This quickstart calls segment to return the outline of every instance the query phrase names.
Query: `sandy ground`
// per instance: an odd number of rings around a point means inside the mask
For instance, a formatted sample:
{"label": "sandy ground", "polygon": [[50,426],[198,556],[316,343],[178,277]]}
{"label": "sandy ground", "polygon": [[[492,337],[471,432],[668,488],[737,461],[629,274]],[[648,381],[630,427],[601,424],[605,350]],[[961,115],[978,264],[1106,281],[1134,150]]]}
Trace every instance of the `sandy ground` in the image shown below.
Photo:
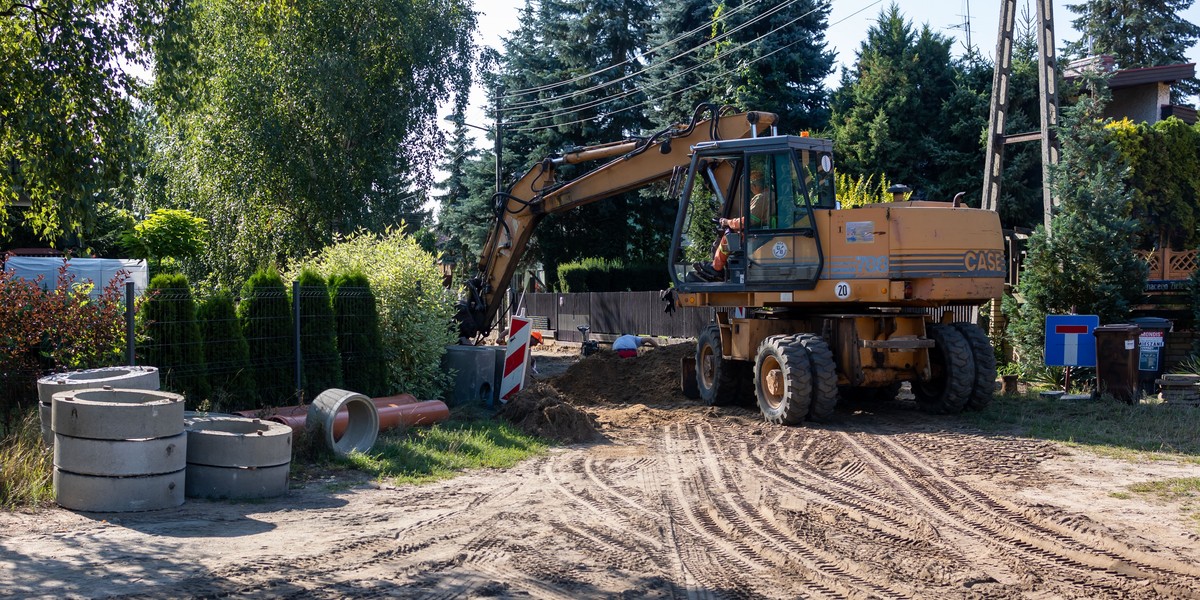
{"label": "sandy ground", "polygon": [[[344,478],[305,483],[279,499],[253,503],[190,501],[178,509],[126,514],[87,514],[60,510],[0,515],[0,597],[179,597],[653,598],[1200,598],[1200,528],[1173,504],[1140,497],[1113,497],[1131,482],[1196,475],[1198,467],[1161,461],[1132,463],[1100,458],[1048,442],[973,432],[955,418],[927,416],[905,402],[842,407],[833,422],[790,428],[764,423],[750,407],[703,407],[676,394],[669,372],[637,372],[642,365],[662,370],[674,356],[642,356],[637,364],[603,356],[582,373],[571,353],[543,356],[538,369],[567,399],[594,417],[603,438],[558,449],[508,470],[475,472],[433,485],[397,487]],[[628,381],[653,378],[639,393]]]}

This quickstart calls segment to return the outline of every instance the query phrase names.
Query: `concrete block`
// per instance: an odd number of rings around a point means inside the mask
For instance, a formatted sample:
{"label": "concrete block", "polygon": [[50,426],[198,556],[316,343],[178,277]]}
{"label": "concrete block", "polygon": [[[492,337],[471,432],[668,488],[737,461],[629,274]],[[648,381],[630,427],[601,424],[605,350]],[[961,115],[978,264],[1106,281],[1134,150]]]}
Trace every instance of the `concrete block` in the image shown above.
{"label": "concrete block", "polygon": [[182,433],[171,437],[131,440],[99,440],[73,437],[57,434],[54,447],[54,467],[76,474],[103,476],[134,476],[155,475],[175,472],[186,467],[186,461],[188,440],[186,435]]}

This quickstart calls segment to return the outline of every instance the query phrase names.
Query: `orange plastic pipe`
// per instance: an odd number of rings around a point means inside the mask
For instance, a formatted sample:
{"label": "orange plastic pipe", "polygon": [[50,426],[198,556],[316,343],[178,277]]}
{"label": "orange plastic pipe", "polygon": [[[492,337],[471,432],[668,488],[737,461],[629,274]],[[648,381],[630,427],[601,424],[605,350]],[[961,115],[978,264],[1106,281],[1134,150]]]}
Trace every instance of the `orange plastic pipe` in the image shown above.
{"label": "orange plastic pipe", "polygon": [[[399,395],[372,399],[378,412],[381,431],[403,426],[429,425],[444,421],[450,416],[446,404],[438,400],[420,401],[410,394]],[[287,425],[297,432],[305,429],[308,407],[301,405],[245,411],[241,411],[235,414],[253,418],[262,418]],[[342,410],[335,415],[334,432],[335,439],[344,432],[349,419],[348,411]]]}

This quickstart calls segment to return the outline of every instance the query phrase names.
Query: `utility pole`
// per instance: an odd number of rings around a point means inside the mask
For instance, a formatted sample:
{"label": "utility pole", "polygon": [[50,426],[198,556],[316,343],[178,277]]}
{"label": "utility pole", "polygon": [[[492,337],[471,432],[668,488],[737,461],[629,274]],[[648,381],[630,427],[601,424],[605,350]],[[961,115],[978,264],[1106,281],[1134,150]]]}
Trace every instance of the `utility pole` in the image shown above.
{"label": "utility pole", "polygon": [[1012,50],[1014,39],[1016,0],[1002,0],[989,120],[988,149],[985,160],[982,207],[987,210],[997,210],[1002,181],[1004,144],[1040,140],[1042,147],[1042,165],[1044,225],[1049,236],[1052,210],[1055,203],[1051,189],[1051,167],[1059,162],[1059,148],[1055,132],[1058,122],[1058,107],[1052,0],[1037,0],[1037,39],[1039,55],[1039,95],[1040,131],[1005,136],[1005,125],[1009,107],[1008,98],[1012,67]]}

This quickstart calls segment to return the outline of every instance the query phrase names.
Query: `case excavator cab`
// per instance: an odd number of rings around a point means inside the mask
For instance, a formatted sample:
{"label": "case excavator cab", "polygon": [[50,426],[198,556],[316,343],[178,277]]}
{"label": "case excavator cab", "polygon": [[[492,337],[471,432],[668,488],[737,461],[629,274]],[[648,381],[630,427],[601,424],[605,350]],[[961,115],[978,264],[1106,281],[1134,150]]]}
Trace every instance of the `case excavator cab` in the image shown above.
{"label": "case excavator cab", "polygon": [[[801,290],[815,287],[824,263],[813,208],[834,208],[832,149],[828,141],[796,136],[779,136],[703,143],[695,147],[686,187],[681,195],[672,260],[674,285],[682,291]],[[711,261],[718,245],[728,257],[719,277],[688,276],[697,262]],[[730,230],[716,231],[711,224],[721,218],[735,221]]]}

